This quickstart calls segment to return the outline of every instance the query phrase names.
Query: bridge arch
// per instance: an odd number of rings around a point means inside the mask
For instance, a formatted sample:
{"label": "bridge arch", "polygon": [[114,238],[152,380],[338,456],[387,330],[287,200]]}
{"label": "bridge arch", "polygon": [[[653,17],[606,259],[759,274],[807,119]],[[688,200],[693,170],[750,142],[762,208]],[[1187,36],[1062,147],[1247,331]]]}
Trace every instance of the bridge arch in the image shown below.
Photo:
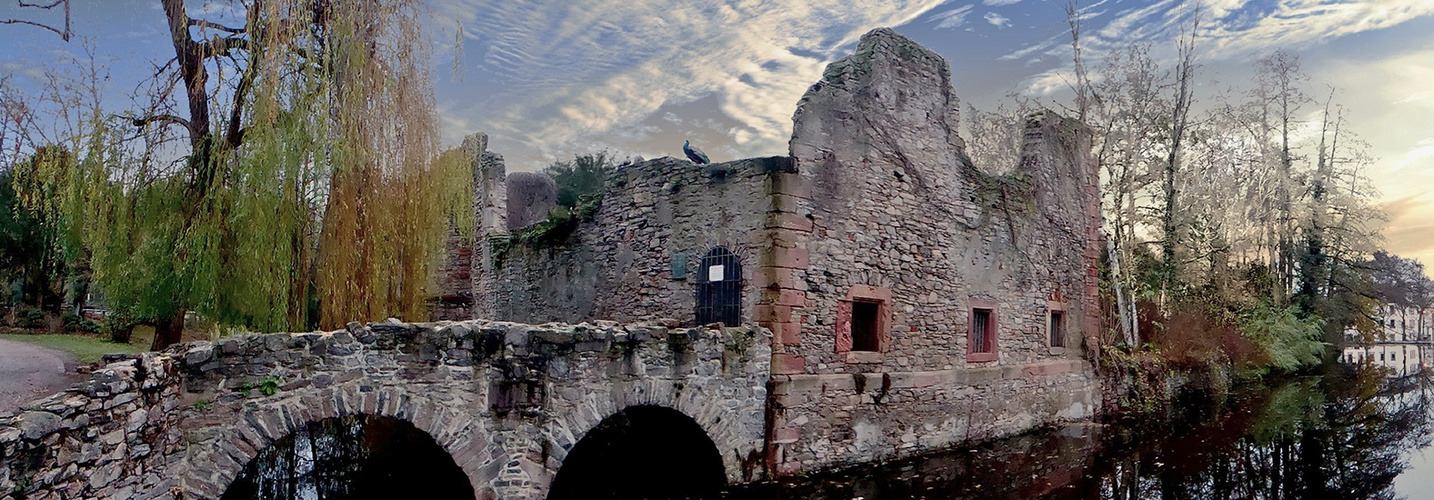
{"label": "bridge arch", "polygon": [[478,498],[535,498],[544,496],[570,450],[603,420],[629,407],[649,405],[669,409],[720,453],[720,470],[728,482],[760,479],[771,334],[758,328],[674,328],[661,323],[540,325],[479,321],[414,325],[391,321],[332,332],[248,335],[182,345],[165,352],[112,359],[86,383],[31,404],[15,419],[0,418],[0,497],[14,493],[37,497],[52,495],[92,498],[162,497],[167,494],[200,499],[220,498],[250,462],[271,444],[314,422],[363,415],[401,420],[430,437],[464,473]]}
{"label": "bridge arch", "polygon": [[[573,446],[551,483],[548,500],[594,498],[705,498],[716,494],[728,481],[720,452],[701,426],[693,419],[674,409],[653,405],[639,405],[623,409],[604,419]],[[629,477],[640,471],[642,480],[613,482],[613,478]]]}
{"label": "bridge arch", "polygon": [[[232,486],[251,462],[258,458],[265,449],[317,423],[355,417],[366,417],[400,422],[427,437],[448,456],[473,488],[472,480],[484,478],[484,466],[493,461],[493,457],[478,456],[490,444],[486,433],[464,409],[473,407],[460,400],[473,399],[471,395],[459,394],[456,399],[442,387],[419,387],[412,390],[394,386],[376,387],[375,381],[364,377],[342,385],[327,388],[289,391],[283,398],[258,404],[248,402],[236,408],[213,407],[205,411],[227,416],[214,419],[215,424],[195,426],[195,422],[187,423],[185,432],[191,441],[214,443],[214,446],[192,446],[183,463],[189,489],[206,497],[219,497]],[[443,394],[442,400],[433,396]]]}
{"label": "bridge arch", "polygon": [[220,500],[327,498],[372,499],[406,497],[420,490],[425,498],[459,500],[472,500],[476,495],[467,474],[458,467],[450,454],[436,443],[432,437],[405,420],[361,414],[315,421],[270,444],[245,466],[242,473],[225,490]]}

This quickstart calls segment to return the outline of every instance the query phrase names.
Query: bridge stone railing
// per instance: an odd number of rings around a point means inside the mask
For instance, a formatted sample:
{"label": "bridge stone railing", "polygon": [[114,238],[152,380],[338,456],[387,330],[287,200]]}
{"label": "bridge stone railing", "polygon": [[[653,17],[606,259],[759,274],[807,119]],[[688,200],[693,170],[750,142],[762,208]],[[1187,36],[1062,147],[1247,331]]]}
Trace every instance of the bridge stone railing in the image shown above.
{"label": "bridge stone railing", "polygon": [[623,325],[610,322],[533,325],[480,321],[410,325],[392,320],[333,332],[245,335],[175,346],[167,351],[113,359],[88,380],[66,391],[25,405],[18,413],[0,416],[0,498],[217,498],[260,449],[311,421],[359,413],[401,418],[433,436],[467,474],[480,498],[542,498],[568,450],[603,418],[631,405],[654,404],[676,409],[697,421],[722,452],[729,482],[760,478],[771,334],[757,327],[678,329],[657,322]]}

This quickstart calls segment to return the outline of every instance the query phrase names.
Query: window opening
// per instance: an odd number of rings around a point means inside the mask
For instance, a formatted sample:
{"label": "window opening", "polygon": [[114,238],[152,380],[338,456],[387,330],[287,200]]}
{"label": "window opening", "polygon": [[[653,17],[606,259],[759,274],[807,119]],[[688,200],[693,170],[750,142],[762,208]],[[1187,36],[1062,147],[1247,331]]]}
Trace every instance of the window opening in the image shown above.
{"label": "window opening", "polygon": [[880,351],[880,345],[878,327],[879,302],[859,301],[853,301],[852,306],[851,333],[853,351]]}
{"label": "window opening", "polygon": [[994,353],[993,311],[990,309],[973,309],[972,316],[972,321],[971,340],[972,344],[971,353]]}
{"label": "window opening", "polygon": [[1063,311],[1051,311],[1049,328],[1050,342],[1050,347],[1065,347],[1065,341],[1063,315]]}
{"label": "window opening", "polygon": [[741,284],[742,277],[740,259],[724,247],[716,247],[708,252],[701,260],[697,275],[696,324],[701,325],[712,323],[720,323],[730,327],[739,325],[741,318]]}

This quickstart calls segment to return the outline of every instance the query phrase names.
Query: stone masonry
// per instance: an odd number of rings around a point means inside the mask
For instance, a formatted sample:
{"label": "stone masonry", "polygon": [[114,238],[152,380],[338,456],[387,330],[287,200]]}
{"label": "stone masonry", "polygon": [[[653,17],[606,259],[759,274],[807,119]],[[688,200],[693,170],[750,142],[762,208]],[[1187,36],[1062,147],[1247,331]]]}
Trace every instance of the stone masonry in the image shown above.
{"label": "stone masonry", "polygon": [[770,335],[757,328],[675,329],[656,323],[618,325],[610,322],[534,325],[479,321],[408,324],[392,321],[364,326],[356,323],[341,331],[295,334],[248,335],[182,345],[166,351],[116,360],[73,389],[27,405],[17,414],[0,416],[0,499],[27,498],[217,498],[260,449],[311,421],[360,413],[404,419],[435,438],[469,477],[479,498],[540,499],[571,447],[604,418],[630,406],[653,404],[675,409],[695,420],[720,449],[729,482],[760,479]]}
{"label": "stone masonry", "polygon": [[[784,475],[895,457],[1015,433],[1048,423],[1089,418],[1099,404],[1099,382],[1085,356],[1097,340],[1098,174],[1090,153],[1090,134],[1082,124],[1046,111],[1028,116],[1020,165],[984,170],[966,156],[947,62],[942,57],[887,29],[864,35],[853,55],[831,64],[797,105],[789,157],[758,158],[704,166],[669,157],[620,166],[595,211],[546,233],[489,234],[496,246],[473,276],[476,302],[493,318],[526,322],[669,319],[694,325],[703,277],[721,275],[701,258],[725,248],[740,262],[740,320],[766,326],[773,334],[766,457],[769,474]],[[978,312],[991,330],[985,343],[972,342]]]}
{"label": "stone masonry", "polygon": [[[530,244],[500,235],[494,237],[502,246],[484,266],[492,266],[493,273],[475,275],[475,287],[492,291],[489,295],[476,297],[495,317],[515,321],[580,321],[591,317],[624,321],[640,319],[689,318],[695,306],[694,284],[702,255],[713,247],[724,247],[746,262],[755,264],[770,244],[761,218],[750,215],[765,213],[769,203],[769,179],[792,166],[788,158],[762,158],[699,166],[685,160],[667,157],[621,167],[610,181],[612,186],[595,212],[573,228],[555,228],[554,233],[570,230],[570,234],[536,236],[549,239]],[[751,295],[742,300],[743,317],[749,321],[758,297]],[[744,267],[744,281],[752,281],[756,266]],[[673,278],[673,264],[682,268],[678,273],[687,277]]]}

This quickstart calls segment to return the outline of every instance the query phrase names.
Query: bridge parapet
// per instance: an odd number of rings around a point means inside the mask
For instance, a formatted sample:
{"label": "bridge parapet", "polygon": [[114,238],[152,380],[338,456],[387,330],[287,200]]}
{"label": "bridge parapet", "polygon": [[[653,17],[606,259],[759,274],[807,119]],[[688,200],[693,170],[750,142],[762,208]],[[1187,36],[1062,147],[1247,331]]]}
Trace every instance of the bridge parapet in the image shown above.
{"label": "bridge parapet", "polygon": [[68,391],[26,405],[20,413],[0,418],[0,498],[170,498],[216,498],[262,448],[310,422],[359,413],[400,418],[431,435],[466,473],[479,497],[541,498],[572,446],[605,417],[637,404],[673,407],[700,424],[721,452],[728,481],[759,479],[771,334],[757,327],[676,329],[658,322],[621,325],[611,322],[533,325],[480,321],[409,324],[392,320],[330,332],[246,335],[176,346],[167,351],[117,359]]}

